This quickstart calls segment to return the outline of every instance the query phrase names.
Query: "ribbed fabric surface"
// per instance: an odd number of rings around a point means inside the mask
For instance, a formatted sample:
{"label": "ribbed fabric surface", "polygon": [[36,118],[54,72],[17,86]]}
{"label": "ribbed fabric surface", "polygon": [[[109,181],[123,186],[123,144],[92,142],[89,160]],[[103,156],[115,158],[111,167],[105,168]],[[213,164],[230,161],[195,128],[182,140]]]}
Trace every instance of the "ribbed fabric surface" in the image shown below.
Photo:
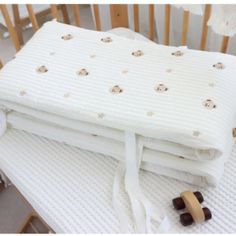
{"label": "ribbed fabric surface", "polygon": [[[113,159],[105,156],[85,151],[20,131],[13,130],[8,132],[0,139],[0,167],[37,211],[56,232],[61,233],[119,233],[118,222],[112,207],[111,198],[111,192],[114,173],[118,163]],[[143,171],[140,172],[140,181],[145,194],[152,202],[157,207],[165,207],[172,224],[171,232],[186,233],[232,233],[236,231],[236,221],[235,217],[236,207],[236,190],[235,186],[236,174],[236,145],[234,148],[231,157],[225,167],[225,173],[218,188],[213,188],[203,189],[177,181]],[[179,222],[179,214],[181,213],[174,210],[171,203],[172,199],[178,196],[180,191],[189,190],[200,190],[203,194],[205,200],[202,205],[207,207],[212,211],[213,219],[200,225],[195,225],[188,227],[181,226]],[[124,207],[129,211],[127,197],[122,189],[121,196],[121,201]],[[130,232],[134,231],[130,220]]]}
{"label": "ribbed fabric surface", "polygon": [[236,70],[236,57],[219,53],[213,53],[184,49],[159,45],[152,43],[126,39],[106,32],[96,32],[54,22],[49,22],[44,25],[21,51],[17,54],[15,59],[7,64],[0,73],[0,98],[36,109],[56,114],[69,118],[85,120],[124,130],[129,129],[139,134],[160,138],[164,138],[190,145],[196,143],[205,147],[213,147],[223,152],[227,149],[232,140],[232,130],[236,101],[235,97],[236,81],[234,77]]}

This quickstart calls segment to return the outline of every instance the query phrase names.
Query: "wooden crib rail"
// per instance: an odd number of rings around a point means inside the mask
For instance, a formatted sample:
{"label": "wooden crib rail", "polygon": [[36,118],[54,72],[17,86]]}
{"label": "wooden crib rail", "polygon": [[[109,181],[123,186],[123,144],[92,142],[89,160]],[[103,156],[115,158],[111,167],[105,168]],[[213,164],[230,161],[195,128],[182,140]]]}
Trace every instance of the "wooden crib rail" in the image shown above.
{"label": "wooden crib rail", "polygon": [[[60,5],[52,4],[50,6],[50,12],[53,18],[57,20],[59,20],[59,10],[61,9],[64,21],[64,23],[65,23],[69,24],[70,22],[69,17],[66,6],[65,4]],[[34,11],[33,6],[32,4],[26,4],[26,6],[28,13],[30,21],[32,25],[33,30],[36,32],[39,28],[39,26],[36,14]]]}
{"label": "wooden crib rail", "polygon": [[[128,28],[129,27],[128,16],[128,5],[124,4],[110,4],[110,10],[111,22],[112,28],[119,27],[124,27]],[[155,31],[154,12],[154,5],[150,3],[149,8],[149,38],[150,40],[154,40]],[[94,4],[93,6],[95,21],[96,30],[100,31],[101,29],[101,21],[100,16],[99,5],[98,4]],[[134,21],[134,30],[135,32],[139,32],[139,5],[134,3],[133,7]]]}
{"label": "wooden crib rail", "polygon": [[6,25],[8,29],[11,39],[16,50],[17,51],[19,51],[21,47],[19,38],[16,32],[13,24],[10,18],[7,8],[5,4],[0,4],[0,9],[2,13],[4,19],[6,23]]}
{"label": "wooden crib rail", "polygon": [[200,50],[205,50],[207,41],[208,29],[207,23],[209,19],[211,12],[211,5],[207,4],[205,7],[203,22],[202,29],[202,33],[200,46]]}
{"label": "wooden crib rail", "polygon": [[[128,10],[128,5],[124,4],[110,4],[109,8],[110,10],[111,22],[112,28],[117,27],[129,27]],[[5,5],[1,3],[0,8],[3,15],[12,40],[15,47],[18,52],[22,41],[21,36],[18,31],[15,30],[14,26],[11,21]],[[208,34],[209,28],[207,25],[211,12],[212,5],[206,3],[203,17],[202,30],[200,42],[200,50],[206,50],[207,46]],[[159,42],[166,45],[170,44],[171,11],[172,7],[171,4],[166,4],[165,7],[164,29],[163,36],[163,42]],[[67,7],[64,3],[60,5],[52,4],[50,6],[49,13],[58,21],[60,17],[59,10],[61,10],[63,18],[65,23],[69,23],[69,16],[67,11]],[[183,10],[182,26],[181,45],[187,45],[188,38],[189,24],[191,20],[191,16],[190,12]],[[149,39],[154,41],[155,35],[155,4],[149,4],[148,13],[149,18],[148,25],[149,23],[148,31]],[[26,4],[30,21],[32,24],[33,30],[36,31],[40,28],[37,20],[37,15],[34,11],[32,4]],[[139,5],[134,3],[133,8],[133,13],[134,31],[138,33],[140,28],[139,9]],[[99,4],[95,4],[92,6],[94,11],[95,21],[96,30],[101,30],[101,22],[99,8]],[[80,9],[78,4],[71,4],[71,6],[76,26],[80,26]],[[229,37],[223,35],[220,51],[226,54],[229,43]],[[19,16],[17,6],[15,4],[13,8],[15,20],[15,25],[19,20]]]}
{"label": "wooden crib rail", "polygon": [[80,9],[78,4],[73,4],[72,7],[73,12],[75,20],[76,26],[80,26]]}
{"label": "wooden crib rail", "polygon": [[138,4],[134,4],[133,8],[134,20],[134,30],[135,32],[139,32],[139,5]]}
{"label": "wooden crib rail", "polygon": [[[202,32],[200,44],[200,50],[206,50],[208,32],[208,28],[207,23],[210,17],[211,11],[212,6],[210,4],[206,4],[205,7],[203,19],[202,30]],[[170,32],[171,12],[171,6],[170,4],[166,4],[165,9],[165,18],[164,25],[165,23],[164,32],[164,42],[162,42],[166,45],[169,45],[170,37]],[[187,45],[187,40],[189,24],[190,16],[190,12],[184,10],[183,13],[182,32],[181,45]],[[223,37],[220,50],[222,53],[226,53],[227,51],[228,46],[229,42],[229,37],[225,36],[223,36]]]}

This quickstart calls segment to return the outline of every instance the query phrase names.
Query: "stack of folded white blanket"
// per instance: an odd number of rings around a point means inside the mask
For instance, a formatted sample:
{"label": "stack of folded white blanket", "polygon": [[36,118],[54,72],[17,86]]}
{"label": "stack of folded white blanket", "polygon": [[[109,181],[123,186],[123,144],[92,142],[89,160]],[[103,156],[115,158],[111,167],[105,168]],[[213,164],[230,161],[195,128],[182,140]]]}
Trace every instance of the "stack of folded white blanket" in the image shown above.
{"label": "stack of folded white blanket", "polygon": [[223,173],[224,164],[230,153],[233,141],[232,131],[235,125],[236,99],[235,95],[236,83],[234,76],[236,72],[236,57],[219,53],[197,51],[185,48],[169,47],[142,41],[123,38],[107,32],[97,32],[66,25],[52,21],[44,25],[27,44],[0,72],[0,103],[2,122],[6,114],[8,126],[14,128],[26,131],[82,148],[109,155],[121,161],[115,180],[114,195],[118,194],[120,181],[125,176],[126,189],[130,196],[138,232],[150,232],[150,219],[146,219],[146,224],[142,225],[144,213],[139,204],[142,203],[146,217],[156,218],[150,209],[149,203],[141,193],[138,187],[138,170],[140,166],[144,169],[191,183],[202,185],[216,185]]}

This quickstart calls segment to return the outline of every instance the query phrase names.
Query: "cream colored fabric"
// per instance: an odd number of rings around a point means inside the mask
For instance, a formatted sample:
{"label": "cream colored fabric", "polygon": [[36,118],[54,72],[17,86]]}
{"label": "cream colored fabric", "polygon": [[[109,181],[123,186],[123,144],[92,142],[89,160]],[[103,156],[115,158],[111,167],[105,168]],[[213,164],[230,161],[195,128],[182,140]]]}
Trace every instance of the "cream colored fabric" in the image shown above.
{"label": "cream colored fabric", "polygon": [[[223,164],[229,155],[232,143],[232,128],[234,124],[234,110],[235,82],[234,78],[235,70],[235,57],[218,53],[201,52],[184,48],[168,47],[152,43],[126,39],[109,33],[91,31],[54,22],[49,22],[35,34],[31,41],[17,54],[15,59],[8,63],[0,73],[0,95],[2,108],[8,108],[20,113],[26,114],[32,118],[39,118],[45,122],[62,126],[62,128],[75,128],[78,121],[87,122],[87,127],[91,124],[106,127],[106,134],[110,133],[109,129],[115,130],[119,141],[123,141],[123,131],[129,129],[144,138],[148,148],[165,153],[159,156],[170,156],[168,166],[176,169],[175,165],[171,164],[172,159],[180,158],[203,160],[220,158]],[[193,163],[190,174],[202,176],[203,172],[198,170]],[[200,168],[207,168],[214,163],[199,163]],[[171,150],[169,155],[166,148],[162,149],[166,143],[170,143]],[[222,164],[218,171],[214,172],[213,176],[221,176],[222,170]],[[187,155],[186,147],[193,151],[191,155]],[[219,181],[212,177],[210,182],[215,184]],[[177,152],[181,146],[183,152]],[[178,166],[178,170],[187,171]],[[209,168],[210,177],[213,172]],[[100,134],[104,133],[100,129]]]}
{"label": "cream colored fabric", "polygon": [[[64,133],[56,133],[61,128],[65,131],[69,127],[55,127],[59,119],[69,122],[77,122],[82,121],[135,134],[143,141],[152,139],[171,142],[193,148],[202,156],[206,152],[214,151],[213,159],[224,161],[230,151],[233,140],[231,135],[233,123],[235,102],[232,102],[236,85],[232,77],[235,72],[235,58],[220,54],[214,54],[178,48],[161,46],[135,40],[129,40],[107,33],[90,31],[52,22],[46,24],[33,38],[27,46],[17,54],[16,59],[6,65],[0,74],[0,97],[3,108],[12,109],[17,113],[25,110],[29,111],[22,115],[31,116],[29,120],[39,113],[44,119],[44,124],[55,130],[49,135],[55,135],[55,138],[65,142]],[[122,151],[120,156],[126,167],[126,175],[132,174],[131,165],[135,164],[134,155],[125,157]],[[174,167],[173,156],[167,154],[168,159]],[[149,232],[149,219],[144,230],[137,231]],[[134,181],[138,181],[138,167],[134,176]],[[214,162],[201,159],[211,166]],[[206,83],[206,73],[202,72],[206,72],[211,81]],[[45,132],[45,129],[38,129],[36,133]],[[173,72],[173,77],[167,78],[167,74]],[[198,168],[196,173],[200,175],[202,168]],[[130,184],[126,190],[130,192],[132,185]],[[149,210],[144,215],[150,218]],[[125,140],[126,146],[131,139]],[[214,86],[219,81],[221,86]],[[56,119],[45,119],[49,116]],[[172,67],[164,69],[167,65]],[[137,210],[135,205],[133,212]],[[25,62],[26,68],[22,67]],[[82,139],[77,141],[86,142]],[[71,141],[72,136],[68,136]],[[34,130],[35,126],[30,127]],[[137,222],[146,222],[142,220]]]}
{"label": "cream colored fabric", "polygon": [[227,36],[232,37],[236,34],[236,5],[229,5],[213,4],[210,18],[208,22],[208,26],[211,26],[214,32],[218,34]]}
{"label": "cream colored fabric", "polygon": [[[111,190],[113,183],[113,179],[117,166],[118,162],[111,157],[87,151],[18,130],[9,130],[0,141],[0,164],[1,168],[28,201],[38,213],[57,233],[80,233],[115,234],[122,233],[119,227],[118,220],[112,205],[111,198]],[[236,172],[236,146],[234,146],[233,151],[228,163],[226,163],[226,169],[220,185],[216,188],[204,188],[182,182],[146,171],[140,170],[140,184],[145,194],[156,207],[165,209],[170,220],[171,226],[169,233],[201,234],[220,233],[232,233],[236,232],[236,221],[235,217],[236,207],[235,201],[236,190],[235,186]],[[179,214],[171,205],[171,200],[187,189],[194,191],[199,190],[203,195],[205,199],[202,205],[209,208],[213,214],[213,218],[205,223],[183,228],[179,221]],[[127,220],[129,233],[134,233],[133,223],[131,219],[131,212],[128,197],[122,184],[119,195],[121,208],[128,213]],[[153,223],[153,232],[156,232],[157,225]]]}
{"label": "cream colored fabric", "polygon": [[[233,77],[235,70],[235,58],[227,55],[182,49],[181,56],[175,53],[181,50],[174,47],[167,47],[143,42],[125,39],[108,33],[90,31],[54,22],[50,22],[37,32],[29,43],[17,54],[16,59],[8,63],[0,73],[0,98],[4,104],[4,100],[14,103],[18,103],[23,106],[47,112],[70,119],[88,121],[101,125],[123,130],[128,128],[141,135],[152,138],[163,139],[193,147],[208,150],[212,148],[220,155],[229,148],[232,138],[231,134],[234,109],[233,101],[235,81]],[[117,85],[123,90],[120,94],[112,94],[110,89]],[[218,62],[222,62],[226,68],[221,70],[215,67]],[[73,37],[70,41],[61,38],[70,33]],[[113,42],[102,42],[101,38],[111,37]],[[78,74],[84,67],[90,74],[84,75]],[[141,56],[133,54],[140,50],[145,54]],[[44,65],[48,71],[38,71]]]}

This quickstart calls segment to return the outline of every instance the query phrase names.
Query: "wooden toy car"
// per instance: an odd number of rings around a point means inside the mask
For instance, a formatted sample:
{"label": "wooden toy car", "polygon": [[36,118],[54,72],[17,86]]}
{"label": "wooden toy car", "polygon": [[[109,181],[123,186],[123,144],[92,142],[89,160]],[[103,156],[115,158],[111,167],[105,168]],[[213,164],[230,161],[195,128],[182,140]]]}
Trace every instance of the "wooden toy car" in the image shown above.
{"label": "wooden toy car", "polygon": [[180,194],[180,197],[176,198],[172,200],[173,205],[176,210],[181,210],[186,208],[188,212],[189,213],[184,213],[180,215],[180,221],[183,226],[187,226],[192,224],[193,222],[197,223],[201,223],[204,221],[211,219],[212,217],[211,211],[207,208],[206,207],[202,208],[200,204],[204,201],[204,199],[202,195],[198,190],[197,192],[185,191]]}

